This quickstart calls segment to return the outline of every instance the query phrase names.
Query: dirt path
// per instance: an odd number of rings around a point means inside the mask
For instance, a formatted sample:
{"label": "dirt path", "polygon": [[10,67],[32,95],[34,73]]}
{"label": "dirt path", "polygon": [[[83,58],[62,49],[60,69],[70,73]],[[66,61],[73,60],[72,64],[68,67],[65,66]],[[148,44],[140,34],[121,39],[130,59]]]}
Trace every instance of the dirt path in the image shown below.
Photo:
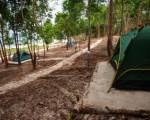
{"label": "dirt path", "polygon": [[[62,47],[53,48],[48,50],[44,56],[44,51],[40,52],[37,55],[37,60],[36,69],[33,69],[33,65],[32,65],[31,61],[23,63],[22,65],[9,64],[8,68],[5,68],[4,64],[0,64],[0,86],[2,86],[10,82],[14,81],[18,81],[22,80],[25,76],[40,70],[44,68],[48,68],[53,66],[57,64],[58,63],[64,59],[61,58],[67,58],[76,53],[75,49],[74,47],[70,47],[67,51],[66,46],[60,46]],[[87,47],[87,41],[80,41],[80,50],[77,51],[79,51]],[[93,38],[92,40],[91,38],[91,44],[95,43],[98,40]]]}
{"label": "dirt path", "polygon": [[45,59],[40,59],[36,61],[44,61],[57,60],[62,60],[66,58],[64,57],[57,57],[55,58],[51,58],[47,59],[49,58]]}
{"label": "dirt path", "polygon": [[[75,59],[87,51],[87,48],[84,49],[78,52],[67,58],[66,58],[57,64],[51,67],[50,67],[43,69],[40,70],[36,72],[34,72],[31,74],[27,75],[22,79],[19,81],[13,81],[6,84],[0,87],[0,94],[5,94],[6,92],[15,88],[17,88],[33,81],[37,80],[37,78],[51,73],[52,72],[59,69],[60,68],[65,65],[71,65]],[[94,42],[91,46],[91,49],[96,47],[97,45],[101,43],[102,39],[98,40],[95,44]]]}

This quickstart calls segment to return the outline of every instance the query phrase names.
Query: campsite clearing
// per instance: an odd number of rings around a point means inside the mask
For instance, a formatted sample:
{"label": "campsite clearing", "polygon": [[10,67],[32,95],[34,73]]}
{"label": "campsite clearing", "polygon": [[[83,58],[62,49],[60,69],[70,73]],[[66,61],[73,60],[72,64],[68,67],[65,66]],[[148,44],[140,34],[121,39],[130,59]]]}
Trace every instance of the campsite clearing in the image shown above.
{"label": "campsite clearing", "polygon": [[[53,120],[65,120],[70,118],[70,117],[76,120],[87,120],[87,118],[90,120],[96,120],[100,119],[105,120],[110,120],[115,119],[120,120],[124,120],[128,119],[133,120],[141,120],[141,117],[133,116],[135,115],[124,114],[102,113],[95,113],[86,111],[85,113],[78,112],[72,111],[74,109],[74,105],[76,104],[73,100],[75,99],[70,96],[68,96],[68,92],[69,93],[77,98],[76,100],[77,100],[81,99],[88,86],[91,81],[91,78],[97,62],[105,61],[108,60],[106,48],[106,38],[102,43],[91,51],[90,58],[89,57],[90,63],[88,68],[87,65],[87,55],[86,53],[77,58],[73,64],[71,66],[67,65],[56,71],[37,80],[27,84],[24,86],[17,88],[6,93],[7,94],[0,95],[0,117],[2,120],[6,120],[23,119],[25,120],[30,119],[40,119],[44,120],[48,119]],[[63,91],[68,91],[66,92]]]}

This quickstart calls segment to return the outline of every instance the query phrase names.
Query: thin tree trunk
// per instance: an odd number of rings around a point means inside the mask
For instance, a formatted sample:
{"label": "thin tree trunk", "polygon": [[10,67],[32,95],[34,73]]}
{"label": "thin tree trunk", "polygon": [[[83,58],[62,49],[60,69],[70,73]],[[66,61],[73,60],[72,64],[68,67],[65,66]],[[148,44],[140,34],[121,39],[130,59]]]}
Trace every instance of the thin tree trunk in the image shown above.
{"label": "thin tree trunk", "polygon": [[140,16],[141,18],[141,13],[140,6],[137,11],[137,19],[136,17],[137,22],[136,20],[137,25],[135,26],[139,27],[141,25],[141,21]]}
{"label": "thin tree trunk", "polygon": [[129,24],[130,18],[128,13],[125,18],[124,16],[124,22],[125,20],[124,25],[124,32],[127,33],[130,28]]}
{"label": "thin tree trunk", "polygon": [[[29,37],[30,43],[28,42],[27,46],[28,45],[29,52],[31,57],[31,61],[33,66],[33,69],[36,69],[36,58],[35,57],[36,57],[35,53],[34,53],[34,48],[33,48],[32,40],[34,39],[32,38],[32,32],[33,32],[33,30],[29,31],[29,35],[30,37]],[[30,45],[29,45],[30,44]]]}
{"label": "thin tree trunk", "polygon": [[90,18],[91,20],[90,15],[90,10],[91,0],[88,0],[88,51],[90,51],[91,47],[90,49],[91,39],[91,21]]}
{"label": "thin tree trunk", "polygon": [[2,44],[1,42],[3,54],[5,65],[5,67],[8,67],[8,62],[6,50],[4,40],[4,34],[3,27],[3,23],[1,21],[1,32],[2,42],[1,40]]}
{"label": "thin tree trunk", "polygon": [[8,45],[9,47],[9,59],[11,59],[11,51],[10,44]]}
{"label": "thin tree trunk", "polygon": [[90,18],[91,13],[90,8],[91,10],[91,0],[88,0],[88,47],[87,60],[87,65],[89,69],[90,65],[90,58],[91,44],[91,16]]}
{"label": "thin tree trunk", "polygon": [[149,0],[147,12],[147,15],[146,22],[149,22],[150,18],[149,19],[150,13],[150,0]]}
{"label": "thin tree trunk", "polygon": [[45,44],[43,40],[43,44],[44,54],[44,59],[46,57],[46,53]]}
{"label": "thin tree trunk", "polygon": [[113,0],[110,0],[109,7],[109,24],[108,31],[108,35],[107,48],[108,56],[111,56],[112,54],[112,28],[113,14]]}
{"label": "thin tree trunk", "polygon": [[141,27],[142,23],[141,18],[141,8],[143,1],[144,0],[142,0],[139,5],[138,9],[137,10],[137,19],[136,17],[137,22],[135,23],[137,23],[137,27]]}
{"label": "thin tree trunk", "polygon": [[99,40],[100,36],[100,26],[101,25],[97,24],[97,37]]}
{"label": "thin tree trunk", "polygon": [[46,44],[46,47],[48,53],[49,48],[49,44]]}
{"label": "thin tree trunk", "polygon": [[20,55],[20,51],[18,45],[17,34],[15,29],[12,31],[14,32],[15,44],[17,54],[18,64],[20,65],[21,64]]}
{"label": "thin tree trunk", "polygon": [[[43,50],[44,57],[45,59],[46,53],[46,52],[44,40],[42,40],[43,46],[44,52]],[[42,21],[41,19],[41,25],[42,34],[43,34]],[[41,17],[42,20],[43,17]]]}
{"label": "thin tree trunk", "polygon": [[122,0],[121,3],[122,4],[121,11],[122,16],[121,17],[121,21],[120,34],[121,35],[123,31],[123,25],[124,15],[124,11],[123,13],[124,9],[124,0]]}
{"label": "thin tree trunk", "polygon": [[11,12],[14,12],[13,25],[13,30],[15,41],[16,50],[17,54],[18,64],[21,65],[20,54],[20,52],[18,42],[18,37],[15,23],[15,16],[16,4],[16,0],[14,2],[14,11]]}
{"label": "thin tree trunk", "polygon": [[21,65],[20,53],[19,40],[18,36],[18,32],[16,32],[16,36],[17,44],[17,53],[19,57],[18,58],[18,64]]}
{"label": "thin tree trunk", "polygon": [[[32,10],[33,16],[32,14],[33,20],[33,29],[32,33],[34,33],[35,32],[36,22],[36,16],[35,12],[36,6],[36,2],[37,1],[33,0],[32,7],[33,9]],[[33,53],[33,62],[32,60],[33,64],[33,69],[36,69],[36,58],[35,45],[35,40],[34,40]],[[32,34],[32,35],[33,35],[34,34]],[[34,38],[33,37],[33,39],[34,39]]]}
{"label": "thin tree trunk", "polygon": [[[108,32],[107,32],[108,31],[108,25],[107,25],[108,23],[107,23],[107,20],[108,20],[108,14],[105,15],[105,20],[104,21],[106,21],[104,22],[104,29],[103,30],[104,31],[104,36],[106,36]],[[108,9],[108,8],[107,8]],[[108,10],[107,11],[108,11]]]}
{"label": "thin tree trunk", "polygon": [[38,39],[36,39],[37,43],[37,58],[39,58],[39,43]]}
{"label": "thin tree trunk", "polygon": [[34,67],[32,68],[36,69],[36,59],[37,59],[36,55],[36,51],[34,50],[36,50],[35,45],[35,39],[34,42],[34,47],[33,48],[34,52],[33,50],[34,56]]}
{"label": "thin tree trunk", "polygon": [[31,47],[29,44],[29,40],[27,44],[30,55],[32,60],[33,59],[32,52],[30,47]]}
{"label": "thin tree trunk", "polygon": [[6,62],[4,60],[4,51],[3,46],[1,40],[0,41],[1,50],[0,48],[1,56],[1,58],[2,62]]}
{"label": "thin tree trunk", "polygon": [[69,46],[70,42],[69,37],[67,37],[66,49],[67,50],[69,50]]}
{"label": "thin tree trunk", "polygon": [[2,56],[2,51],[0,49],[0,56],[2,63],[4,62],[3,55]]}

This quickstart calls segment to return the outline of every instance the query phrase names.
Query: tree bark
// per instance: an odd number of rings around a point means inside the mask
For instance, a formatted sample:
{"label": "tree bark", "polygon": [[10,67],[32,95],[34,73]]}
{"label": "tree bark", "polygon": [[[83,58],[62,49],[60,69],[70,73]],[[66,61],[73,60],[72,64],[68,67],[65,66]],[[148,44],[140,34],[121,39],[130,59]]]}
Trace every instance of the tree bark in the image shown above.
{"label": "tree bark", "polygon": [[129,14],[128,12],[126,16],[124,16],[124,30],[123,30],[126,34],[130,28],[129,26],[130,16],[129,18]]}
{"label": "tree bark", "polygon": [[122,0],[121,2],[122,6],[121,4],[122,8],[121,6],[121,12],[122,16],[121,17],[121,21],[120,34],[121,35],[123,31],[123,26],[124,14],[124,0]]}
{"label": "tree bark", "polygon": [[[15,14],[16,6],[16,0],[14,2],[14,12],[12,9],[12,11],[14,14],[13,20],[13,24],[12,27],[13,25],[13,30],[15,41],[16,50],[17,54],[18,64],[21,65],[20,54],[19,46],[18,41],[18,37],[17,32],[16,28],[17,30],[15,23],[15,19],[16,17],[15,16],[16,12]],[[11,7],[12,7],[12,6],[11,5]]]}
{"label": "tree bark", "polygon": [[4,62],[3,55],[2,56],[2,51],[0,49],[0,56],[2,63]]}
{"label": "tree bark", "polygon": [[109,22],[108,27],[109,25],[108,30],[108,35],[107,48],[108,56],[111,56],[112,54],[112,28],[113,14],[113,0],[110,0],[109,7]]}
{"label": "tree bark", "polygon": [[137,22],[136,20],[137,25],[135,26],[139,27],[141,24],[141,18],[140,20],[141,16],[141,11],[140,6],[137,11],[137,19],[136,17]]}
{"label": "tree bark", "polygon": [[69,37],[67,37],[66,50],[69,50],[69,48],[70,44],[69,46],[70,42]]}
{"label": "tree bark", "polygon": [[11,59],[11,51],[10,44],[8,45],[9,47],[9,59]]}
{"label": "tree bark", "polygon": [[8,67],[8,62],[6,50],[4,40],[4,35],[3,24],[1,20],[1,35],[2,39],[1,43],[2,47],[1,45],[3,54],[5,65],[5,67]]}
{"label": "tree bark", "polygon": [[91,21],[90,18],[91,20],[90,15],[90,10],[91,0],[88,0],[88,51],[90,51],[91,47],[90,49],[91,41]]}
{"label": "tree bark", "polygon": [[43,44],[44,54],[44,59],[46,55],[45,44],[43,40]]}
{"label": "tree bark", "polygon": [[40,57],[39,52],[39,48],[40,50],[39,45],[37,42],[38,46],[37,51],[38,56],[37,54],[38,58]]}
{"label": "tree bark", "polygon": [[[33,27],[32,35],[35,35],[33,33],[35,32],[36,22],[36,16],[35,12],[36,6],[36,2],[37,1],[33,0],[32,6],[32,10],[33,16],[32,14],[33,20],[33,25],[32,29]],[[32,62],[33,66],[33,69],[36,69],[36,57],[35,46],[35,42],[34,40],[33,53],[33,58]]]}
{"label": "tree bark", "polygon": [[147,23],[150,22],[150,17],[149,19],[150,13],[150,0],[149,0],[148,4],[147,15],[146,21]]}
{"label": "tree bark", "polygon": [[141,27],[142,23],[141,18],[141,7],[143,3],[143,1],[141,1],[137,10],[136,18],[137,16],[136,20],[137,20],[136,24],[137,22],[137,27]]}
{"label": "tree bark", "polygon": [[14,27],[13,32],[14,32],[15,44],[17,54],[18,64],[20,65],[21,64],[20,55],[19,45],[17,44],[19,44],[17,38],[17,34],[15,29]]}
{"label": "tree bark", "polygon": [[46,44],[46,47],[48,53],[49,48],[49,44]]}
{"label": "tree bark", "polygon": [[97,37],[99,40],[100,36],[100,26],[101,25],[97,24]]}
{"label": "tree bark", "polygon": [[6,62],[4,60],[4,51],[3,46],[1,40],[0,41],[1,50],[0,48],[1,56],[1,58],[2,62]]}

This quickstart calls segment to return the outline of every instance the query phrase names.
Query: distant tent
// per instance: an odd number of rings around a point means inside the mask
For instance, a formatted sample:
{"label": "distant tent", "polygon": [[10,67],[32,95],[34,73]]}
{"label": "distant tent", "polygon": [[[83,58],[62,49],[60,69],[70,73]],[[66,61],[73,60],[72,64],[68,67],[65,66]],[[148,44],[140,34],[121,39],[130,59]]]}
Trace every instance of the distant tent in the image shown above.
{"label": "distant tent", "polygon": [[[21,51],[20,54],[20,60],[23,61],[30,59],[31,59],[31,58],[30,54],[25,51]],[[17,53],[14,53],[12,60],[13,61],[18,62],[18,58]]]}
{"label": "distant tent", "polygon": [[150,26],[147,26],[139,30],[133,30],[121,36],[116,48],[113,56],[111,60],[112,65],[115,69],[116,71],[116,75],[114,80],[113,87],[117,88],[118,89],[138,90],[150,90]]}

